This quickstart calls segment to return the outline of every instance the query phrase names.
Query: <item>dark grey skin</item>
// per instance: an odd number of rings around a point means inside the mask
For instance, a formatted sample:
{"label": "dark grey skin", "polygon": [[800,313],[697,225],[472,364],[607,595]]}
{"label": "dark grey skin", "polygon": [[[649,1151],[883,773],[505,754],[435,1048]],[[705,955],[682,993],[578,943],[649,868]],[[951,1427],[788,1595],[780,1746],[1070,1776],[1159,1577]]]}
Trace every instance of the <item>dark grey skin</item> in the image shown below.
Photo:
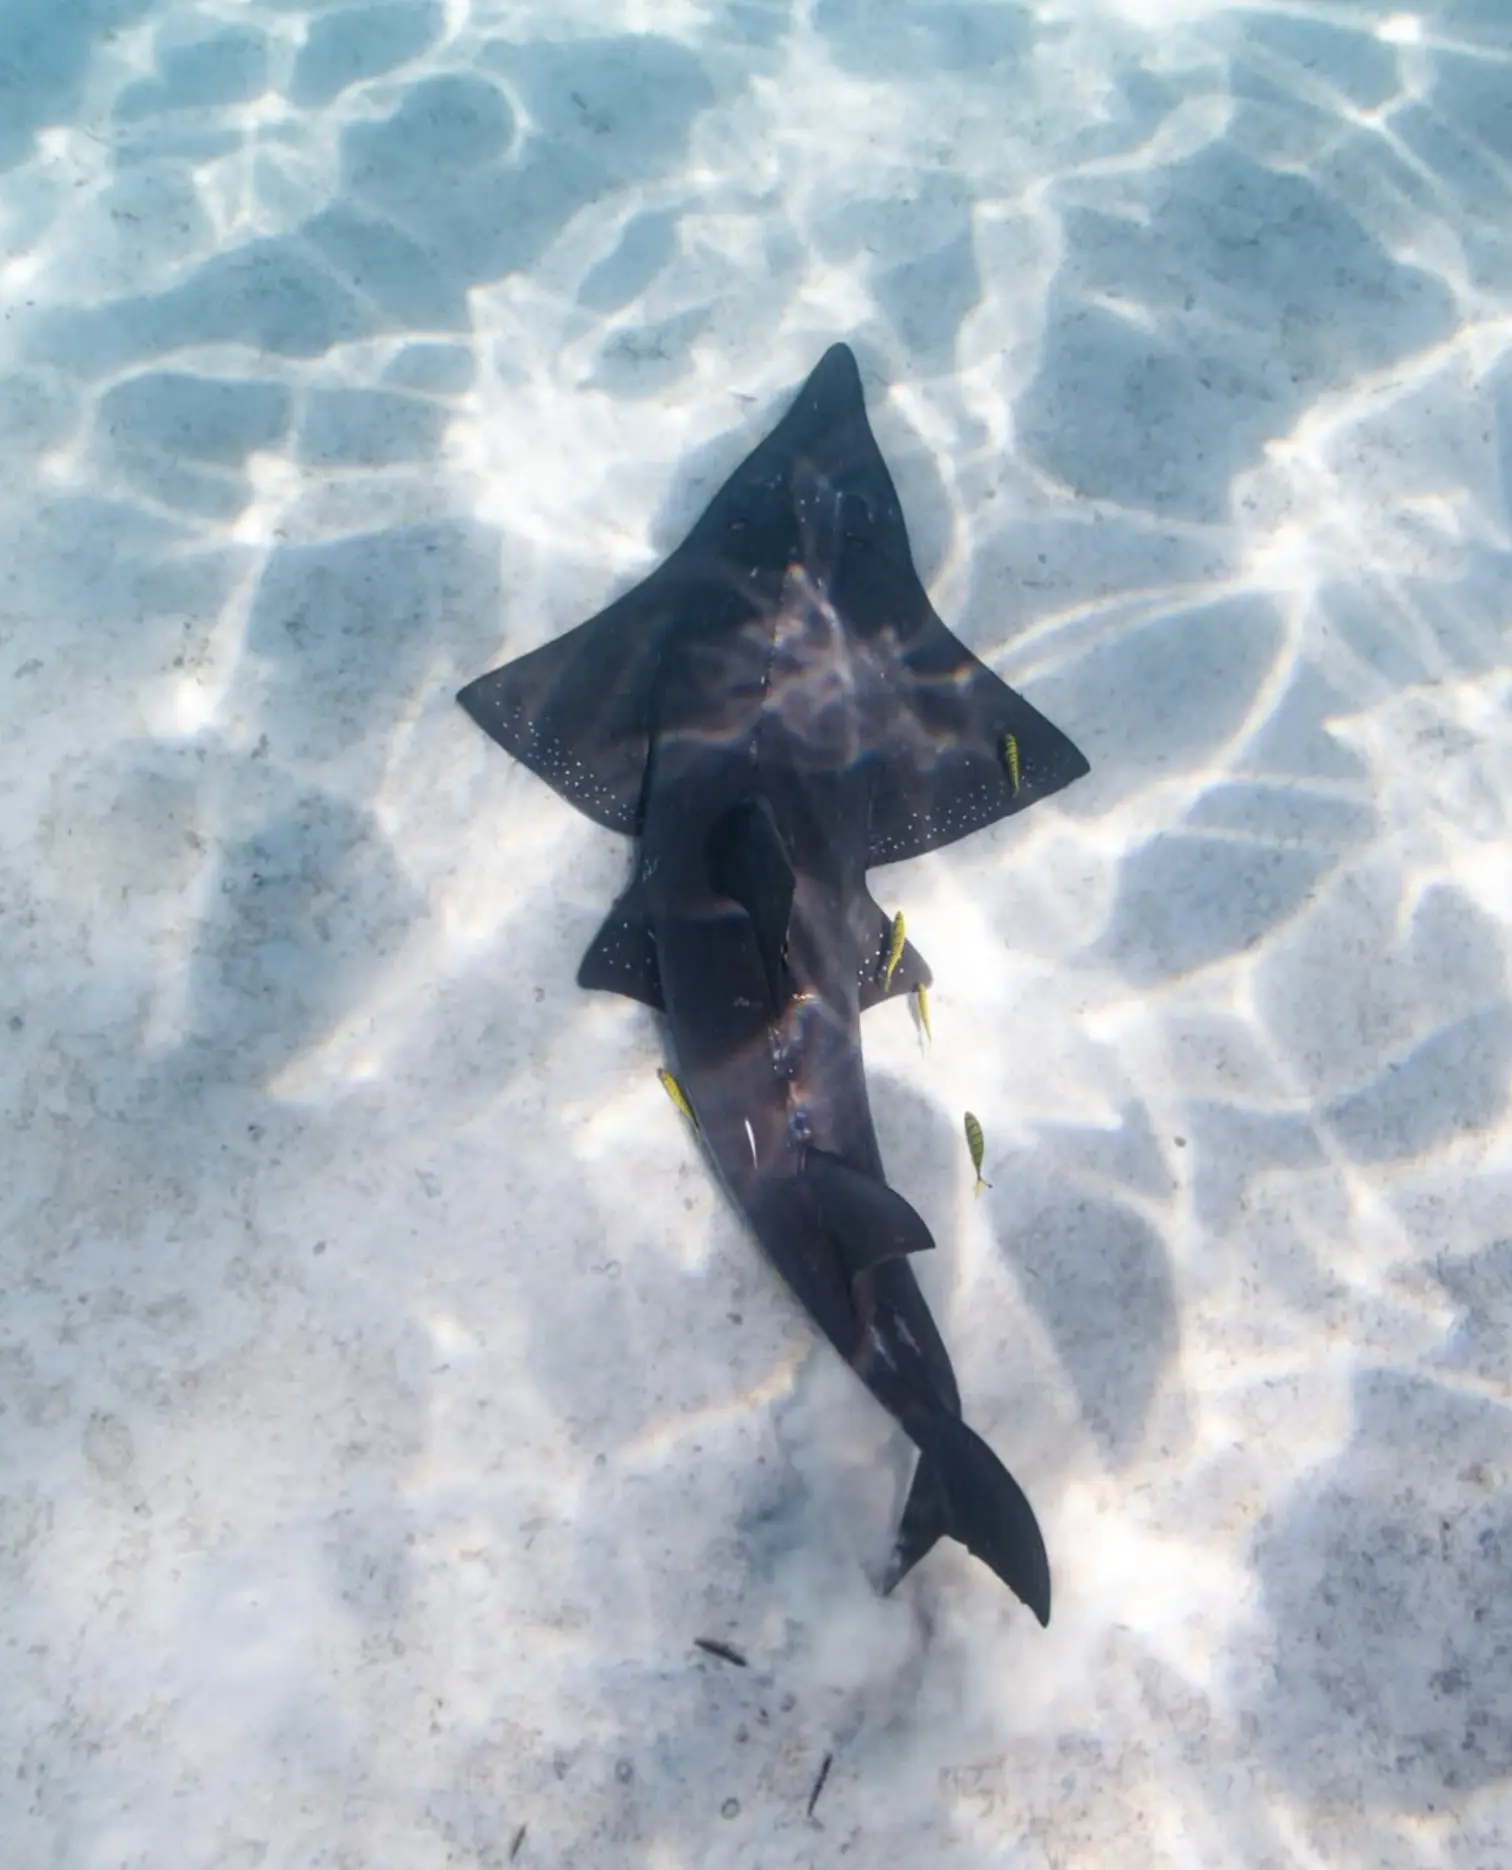
{"label": "dark grey skin", "polygon": [[781,423],[725,484],[683,545],[648,580],[579,629],[469,685],[459,699],[485,730],[591,817],[640,838],[637,873],[584,958],[579,982],[637,997],[663,1014],[674,1064],[707,1148],[733,1200],[801,1305],[921,1451],[883,1587],[890,1590],[943,1534],[959,1539],[1048,1623],[1051,1591],[1045,1547],[1027,1498],[994,1454],[965,1424],[950,1361],[908,1261],[934,1245],[922,1220],[887,1184],[870,1112],[860,1046],[861,1011],[930,978],[911,945],[886,979],[889,920],[866,891],[867,866],[936,848],[1061,788],[1087,769],[1072,743],[969,653],[936,617],[915,573],[896,493],[871,433],[853,356],[833,346]]}

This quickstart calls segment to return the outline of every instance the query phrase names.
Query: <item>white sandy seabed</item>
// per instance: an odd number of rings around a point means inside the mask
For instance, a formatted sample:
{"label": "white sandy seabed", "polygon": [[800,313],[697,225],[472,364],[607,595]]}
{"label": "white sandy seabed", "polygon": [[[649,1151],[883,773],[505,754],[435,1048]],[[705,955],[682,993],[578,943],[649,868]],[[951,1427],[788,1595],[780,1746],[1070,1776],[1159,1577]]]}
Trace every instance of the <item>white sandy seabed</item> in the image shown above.
{"label": "white sandy seabed", "polygon": [[[867,1865],[1493,1870],[1512,1861],[1512,844],[1512,13],[1503,1],[960,0],[186,2],[5,0],[0,5],[0,905],[5,1136],[0,1337],[0,1855],[10,1870]],[[1090,755],[1093,777],[1021,819],[875,879],[936,970],[932,1047],[897,1003],[867,1016],[868,1060],[888,1170],[941,1243],[926,1277],[969,1407],[1037,1503],[1056,1573],[1048,1634],[959,1549],[941,1549],[891,1602],[873,1594],[905,1473],[900,1440],[765,1272],[660,1088],[652,1017],[574,989],[573,972],[629,856],[483,739],[451,701],[458,683],[579,620],[655,562],[836,336],[852,340],[937,607]],[[959,1121],[983,1118],[992,1191],[974,1201]]]}

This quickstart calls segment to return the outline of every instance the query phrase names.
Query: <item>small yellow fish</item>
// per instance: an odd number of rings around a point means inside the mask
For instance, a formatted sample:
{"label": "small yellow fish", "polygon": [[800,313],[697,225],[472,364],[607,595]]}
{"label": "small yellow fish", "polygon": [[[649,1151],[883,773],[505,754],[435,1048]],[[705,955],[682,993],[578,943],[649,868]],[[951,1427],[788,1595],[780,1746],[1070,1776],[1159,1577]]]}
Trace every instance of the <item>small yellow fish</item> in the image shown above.
{"label": "small yellow fish", "polygon": [[1010,732],[1004,735],[1002,743],[1002,751],[1014,797],[1018,796],[1021,785],[1021,767],[1019,745],[1015,735]]}
{"label": "small yellow fish", "polygon": [[932,1041],[932,1031],[929,1012],[927,990],[923,983],[919,983],[915,989],[917,1011],[920,1023],[927,1038]]}
{"label": "small yellow fish", "polygon": [[906,927],[903,912],[899,911],[892,920],[883,980],[884,992],[890,991],[892,980],[902,954],[906,938]]}
{"label": "small yellow fish", "polygon": [[699,1127],[697,1119],[678,1080],[666,1068],[659,1068],[657,1075],[669,1099],[696,1131]]}
{"label": "small yellow fish", "polygon": [[974,1193],[979,1196],[983,1189],[992,1186],[985,1181],[981,1173],[984,1154],[984,1138],[980,1123],[972,1113],[966,1112],[964,1118],[964,1129],[973,1168],[976,1177]]}

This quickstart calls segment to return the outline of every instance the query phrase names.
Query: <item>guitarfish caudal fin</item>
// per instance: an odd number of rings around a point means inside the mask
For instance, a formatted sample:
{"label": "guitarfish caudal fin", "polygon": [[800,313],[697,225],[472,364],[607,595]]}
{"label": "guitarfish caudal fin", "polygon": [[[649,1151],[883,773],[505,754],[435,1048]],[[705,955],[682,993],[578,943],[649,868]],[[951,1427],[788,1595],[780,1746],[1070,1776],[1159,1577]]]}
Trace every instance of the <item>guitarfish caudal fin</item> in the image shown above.
{"label": "guitarfish caudal fin", "polygon": [[1048,1626],[1051,1608],[1051,1581],[1046,1549],[1034,1512],[1022,1489],[984,1441],[948,1410],[922,1407],[903,1424],[921,1452],[882,1589],[886,1595],[943,1535],[954,1538],[985,1564],[1028,1606],[1042,1626]]}
{"label": "guitarfish caudal fin", "polygon": [[916,1463],[909,1491],[899,1523],[892,1553],[881,1583],[881,1594],[887,1596],[931,1550],[947,1530],[947,1510],[932,1463],[921,1457]]}
{"label": "guitarfish caudal fin", "polygon": [[[1051,1586],[1047,1552],[1033,1511],[1021,1488],[988,1445],[959,1419],[959,1399],[947,1368],[936,1372],[920,1345],[901,1357],[903,1346],[894,1342],[886,1357],[903,1395],[889,1398],[920,1457],[883,1584],[884,1595],[945,1535],[956,1539],[993,1571],[1046,1625],[1050,1617]],[[934,1247],[925,1222],[895,1190],[822,1151],[810,1148],[804,1167],[824,1227],[854,1285],[887,1262]]]}

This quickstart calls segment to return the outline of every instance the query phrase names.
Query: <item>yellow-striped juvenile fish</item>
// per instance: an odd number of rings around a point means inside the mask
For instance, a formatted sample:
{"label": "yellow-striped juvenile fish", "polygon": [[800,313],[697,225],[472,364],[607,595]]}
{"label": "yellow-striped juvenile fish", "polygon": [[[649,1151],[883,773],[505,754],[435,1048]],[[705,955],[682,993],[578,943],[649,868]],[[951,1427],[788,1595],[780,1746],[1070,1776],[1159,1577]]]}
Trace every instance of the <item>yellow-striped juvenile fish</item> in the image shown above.
{"label": "yellow-striped juvenile fish", "polygon": [[892,979],[902,954],[906,939],[906,926],[903,912],[899,911],[895,916],[891,925],[888,950],[884,969],[883,982],[884,992],[890,991]]}
{"label": "yellow-striped juvenile fish", "polygon": [[657,1074],[662,1086],[670,1100],[696,1131],[699,1127],[697,1119],[679,1082],[671,1072],[664,1068],[659,1068]]}
{"label": "yellow-striped juvenile fish", "polygon": [[1021,787],[1021,766],[1019,744],[1016,736],[1012,732],[1004,733],[1002,744],[1002,754],[1007,770],[1013,794],[1017,798]]}
{"label": "yellow-striped juvenile fish", "polygon": [[921,982],[915,988],[916,1007],[920,1023],[927,1038],[932,1041],[932,1034],[926,986]]}
{"label": "yellow-striped juvenile fish", "polygon": [[984,1136],[978,1119],[968,1111],[964,1117],[964,1129],[972,1166],[976,1176],[974,1193],[979,1196],[983,1189],[991,1186],[983,1177],[981,1172],[984,1155]]}

